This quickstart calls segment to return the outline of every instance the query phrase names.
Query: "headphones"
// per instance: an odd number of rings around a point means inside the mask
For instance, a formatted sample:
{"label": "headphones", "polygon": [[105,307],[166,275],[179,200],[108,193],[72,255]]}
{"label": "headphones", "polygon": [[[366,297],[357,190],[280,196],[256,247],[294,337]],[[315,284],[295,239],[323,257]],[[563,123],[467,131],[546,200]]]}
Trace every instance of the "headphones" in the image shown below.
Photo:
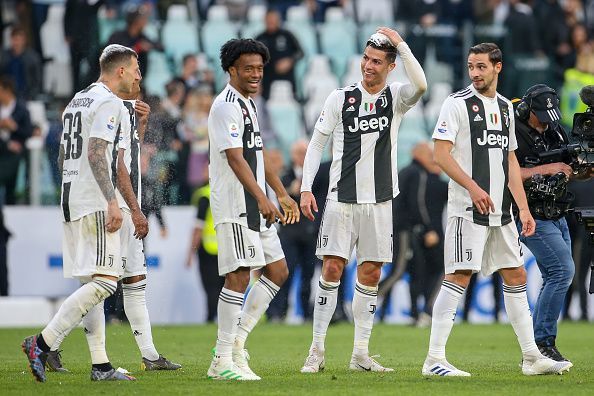
{"label": "headphones", "polygon": [[[532,109],[532,101],[538,96],[545,93],[549,93],[553,95],[556,99],[555,106],[559,106],[560,101],[557,92],[553,89],[543,84],[541,84],[533,87],[523,96],[516,108],[515,113],[517,118],[523,121],[529,120],[530,113]],[[532,90],[532,88],[536,88]]]}

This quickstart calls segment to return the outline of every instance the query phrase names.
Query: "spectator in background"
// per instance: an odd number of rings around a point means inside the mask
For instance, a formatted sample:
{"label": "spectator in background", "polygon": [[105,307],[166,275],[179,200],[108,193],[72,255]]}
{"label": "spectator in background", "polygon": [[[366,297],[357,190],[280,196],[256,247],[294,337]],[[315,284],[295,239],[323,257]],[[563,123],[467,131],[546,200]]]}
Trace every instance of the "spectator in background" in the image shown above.
{"label": "spectator in background", "polygon": [[15,193],[18,170],[20,162],[24,158],[27,151],[25,144],[28,138],[31,137],[33,130],[29,114],[25,104],[21,100],[16,97],[14,82],[9,76],[0,76],[0,187],[4,187],[5,196],[5,203],[11,205],[16,203]]}
{"label": "spectator in background", "polygon": [[209,69],[207,64],[201,64],[200,59],[195,54],[188,54],[183,57],[181,74],[176,79],[184,83],[186,91],[204,85],[210,87],[212,93],[214,91],[214,73]]}
{"label": "spectator in background", "polygon": [[266,30],[257,36],[256,40],[261,41],[268,49],[270,53],[270,60],[264,67],[264,75],[262,81],[262,95],[267,101],[270,94],[270,88],[273,81],[278,80],[286,80],[292,83],[294,93],[295,91],[295,76],[294,71],[296,62],[303,57],[303,52],[299,43],[295,36],[287,30],[281,27],[281,17],[279,12],[273,9],[271,9],[266,12],[265,21]]}
{"label": "spectator in background", "polygon": [[107,44],[120,44],[134,49],[138,55],[138,60],[142,75],[145,75],[148,68],[148,53],[152,50],[157,50],[161,51],[164,49],[160,43],[153,41],[146,36],[143,31],[149,20],[149,14],[143,5],[134,10],[127,13],[126,20],[126,29],[114,32],[109,39]]}
{"label": "spectator in background", "polygon": [[[196,89],[190,90],[186,97],[182,117],[182,122],[178,125],[183,136],[184,145],[187,146],[189,153],[186,163],[186,178],[182,181],[187,186],[187,190],[182,188],[180,193],[183,197],[187,193],[187,201],[194,190],[206,182],[204,169],[208,167],[208,150],[209,146],[208,133],[208,116],[213,99],[210,89],[206,86]],[[180,167],[185,165],[180,160]]]}
{"label": "spectator in background", "polygon": [[[394,223],[400,222],[400,227],[408,229],[410,237],[410,244],[413,254],[412,258],[409,263],[411,307],[411,314],[418,326],[425,327],[429,325],[434,300],[440,287],[444,272],[443,253],[444,232],[442,222],[444,209],[447,201],[448,185],[440,176],[441,170],[434,160],[432,146],[426,142],[421,142],[414,147],[412,153],[413,160],[410,164],[399,172],[400,193],[395,199],[395,216]],[[424,296],[424,308],[420,315],[417,310],[417,303],[420,296]]]}
{"label": "spectator in background", "polygon": [[268,0],[267,3],[269,8],[278,11],[284,21],[287,17],[287,12],[289,8],[294,6],[298,6],[303,2],[300,0]]}
{"label": "spectator in background", "polygon": [[[199,188],[192,196],[192,205],[197,206],[197,213],[195,226],[193,230],[189,254],[186,264],[186,269],[192,266],[192,257],[197,254],[199,271],[202,285],[206,294],[207,300],[207,322],[214,322],[217,315],[217,307],[219,295],[225,281],[224,277],[219,276],[218,271],[218,247],[214,223],[210,206],[210,186],[207,182],[203,187]],[[208,167],[203,168],[204,174],[204,178],[208,181]]]}
{"label": "spectator in background", "polygon": [[338,7],[342,8],[345,4],[347,0],[305,0],[308,6],[313,17],[314,22],[319,23],[323,23],[325,20],[326,11],[330,8],[334,7]]}
{"label": "spectator in background", "polygon": [[[289,294],[295,269],[300,267],[300,292],[297,297],[303,310],[303,319],[309,321],[312,317],[312,309],[310,305],[311,285],[317,259],[315,252],[317,232],[315,223],[307,219],[303,219],[298,223],[286,225],[279,230],[279,236],[286,258],[289,270],[289,277],[270,304],[267,314],[272,321],[280,321],[287,316]],[[303,164],[307,148],[308,142],[304,140],[298,140],[291,146],[291,165],[282,177],[281,180],[290,196],[299,204],[300,198],[301,179],[303,174]]]}
{"label": "spectator in background", "polygon": [[182,105],[185,98],[186,93],[185,84],[181,81],[175,79],[166,84],[166,96],[159,105],[166,113],[171,119],[171,121],[176,124],[171,126],[175,127],[177,123],[181,120],[182,114]]}
{"label": "spectator in background", "polygon": [[569,67],[574,67],[581,72],[594,74],[594,46],[591,40],[589,40],[588,33],[585,25],[581,23],[577,23],[571,30],[571,42],[575,58],[575,62]]}
{"label": "spectator in background", "polygon": [[7,256],[7,246],[8,240],[11,234],[10,233],[5,226],[4,221],[3,210],[3,206],[2,199],[0,199],[0,296],[8,296],[8,285],[9,287],[8,279]]}
{"label": "spectator in background", "polygon": [[98,10],[105,2],[105,0],[66,0],[64,17],[63,22],[65,39],[70,49],[72,74],[74,91],[77,92],[83,89],[93,81],[95,76],[87,75],[81,75],[81,64],[86,63],[89,69],[96,61],[97,55],[99,52],[99,35]]}
{"label": "spectator in background", "polygon": [[542,52],[542,47],[536,18],[534,14],[531,0],[510,0],[510,11],[505,23],[508,30],[508,36],[512,38],[509,42],[509,55],[536,55]]}
{"label": "spectator in background", "polygon": [[3,50],[0,55],[0,74],[6,74],[12,77],[15,85],[15,92],[18,97],[24,100],[33,100],[41,93],[42,69],[41,59],[37,52],[28,46],[26,33],[24,29],[18,26],[12,28],[10,35],[10,44],[9,48]]}

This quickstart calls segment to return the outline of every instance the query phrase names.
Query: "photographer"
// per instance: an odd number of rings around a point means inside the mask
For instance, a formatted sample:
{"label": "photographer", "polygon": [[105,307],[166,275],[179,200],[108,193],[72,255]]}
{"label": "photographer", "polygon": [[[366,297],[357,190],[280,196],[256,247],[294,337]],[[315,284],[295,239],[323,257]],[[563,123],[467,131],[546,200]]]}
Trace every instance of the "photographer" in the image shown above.
{"label": "photographer", "polygon": [[[567,192],[567,183],[570,178],[580,178],[589,177],[590,172],[574,172],[572,164],[576,170],[578,147],[570,144],[568,136],[560,124],[559,96],[553,89],[545,85],[539,84],[528,89],[522,99],[513,101],[516,119],[516,135],[518,143],[516,154],[518,159],[531,213],[536,221],[536,230],[533,236],[520,238],[535,256],[543,280],[543,284],[533,311],[535,340],[542,354],[558,361],[567,361],[556,347],[557,323],[567,291],[572,281],[575,271],[568,227],[565,217],[571,206],[572,194]],[[521,225],[516,215],[516,221],[521,231]]]}

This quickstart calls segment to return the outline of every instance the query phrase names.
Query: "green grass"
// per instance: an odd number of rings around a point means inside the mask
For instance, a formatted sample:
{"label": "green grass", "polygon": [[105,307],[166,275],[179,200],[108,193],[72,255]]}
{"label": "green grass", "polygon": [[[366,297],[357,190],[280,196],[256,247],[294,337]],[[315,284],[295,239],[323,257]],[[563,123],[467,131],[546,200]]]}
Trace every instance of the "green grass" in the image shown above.
{"label": "green grass", "polygon": [[210,359],[210,352],[216,338],[216,328],[212,326],[171,327],[154,327],[153,334],[158,350],[174,361],[183,364],[183,369],[175,372],[139,372],[140,357],[128,325],[107,326],[108,353],[113,364],[126,368],[138,378],[136,382],[93,383],[89,380],[90,364],[89,355],[82,329],[75,330],[64,343],[63,363],[71,370],[70,374],[48,373],[47,383],[36,383],[28,370],[24,354],[20,351],[20,343],[25,336],[35,333],[30,329],[0,329],[0,395],[16,394],[23,395],[32,394],[70,395],[185,394],[214,395],[279,394],[329,395],[408,394],[440,395],[451,394],[518,394],[524,395],[565,394],[594,394],[594,348],[593,325],[584,323],[561,323],[559,330],[561,337],[559,347],[575,364],[570,373],[560,376],[525,377],[517,365],[521,358],[519,348],[510,325],[456,325],[448,345],[448,359],[460,368],[472,372],[472,378],[423,378],[420,373],[428,344],[429,330],[390,325],[377,325],[372,336],[371,354],[381,354],[380,362],[396,369],[394,373],[381,374],[364,372],[349,372],[348,366],[352,345],[353,328],[348,324],[330,327],[326,348],[326,370],[321,374],[305,375],[299,373],[310,343],[311,326],[288,326],[265,324],[258,326],[248,340],[252,369],[264,379],[258,382],[222,382],[205,379]]}

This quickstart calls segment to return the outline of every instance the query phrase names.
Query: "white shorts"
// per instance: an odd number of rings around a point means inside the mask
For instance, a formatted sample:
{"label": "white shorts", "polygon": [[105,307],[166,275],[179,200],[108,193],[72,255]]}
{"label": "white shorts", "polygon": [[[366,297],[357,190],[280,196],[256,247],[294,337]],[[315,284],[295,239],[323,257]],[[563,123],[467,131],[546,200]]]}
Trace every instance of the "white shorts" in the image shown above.
{"label": "white shorts", "polygon": [[285,258],[275,226],[272,226],[264,231],[258,232],[235,223],[222,223],[215,226],[217,238],[218,248],[218,269],[221,276],[234,271],[241,267],[261,267]]}
{"label": "white shorts", "polygon": [[106,212],[99,211],[85,216],[77,220],[63,223],[63,264],[64,278],[78,278],[83,281],[88,280],[94,275],[98,274],[121,277],[123,270],[120,254],[120,230],[110,233],[105,230],[105,224]]}
{"label": "white shorts", "polygon": [[449,217],[447,223],[445,237],[445,273],[450,274],[458,270],[471,270],[475,272],[481,271],[485,276],[501,269],[519,267],[523,265],[522,249],[516,227],[513,221],[503,226],[483,226],[459,217]]}
{"label": "white shorts", "polygon": [[121,256],[123,267],[124,267],[123,278],[147,274],[146,262],[144,252],[144,248],[142,240],[136,239],[134,236],[135,227],[132,221],[131,215],[126,209],[122,209],[123,220],[121,229],[120,230],[121,252]]}
{"label": "white shorts", "polygon": [[392,201],[370,204],[357,204],[343,203],[327,199],[318,236],[316,254],[321,259],[325,256],[329,255],[341,257],[348,261],[355,246],[358,265],[368,261],[387,263],[391,262],[393,258],[393,224]]}

